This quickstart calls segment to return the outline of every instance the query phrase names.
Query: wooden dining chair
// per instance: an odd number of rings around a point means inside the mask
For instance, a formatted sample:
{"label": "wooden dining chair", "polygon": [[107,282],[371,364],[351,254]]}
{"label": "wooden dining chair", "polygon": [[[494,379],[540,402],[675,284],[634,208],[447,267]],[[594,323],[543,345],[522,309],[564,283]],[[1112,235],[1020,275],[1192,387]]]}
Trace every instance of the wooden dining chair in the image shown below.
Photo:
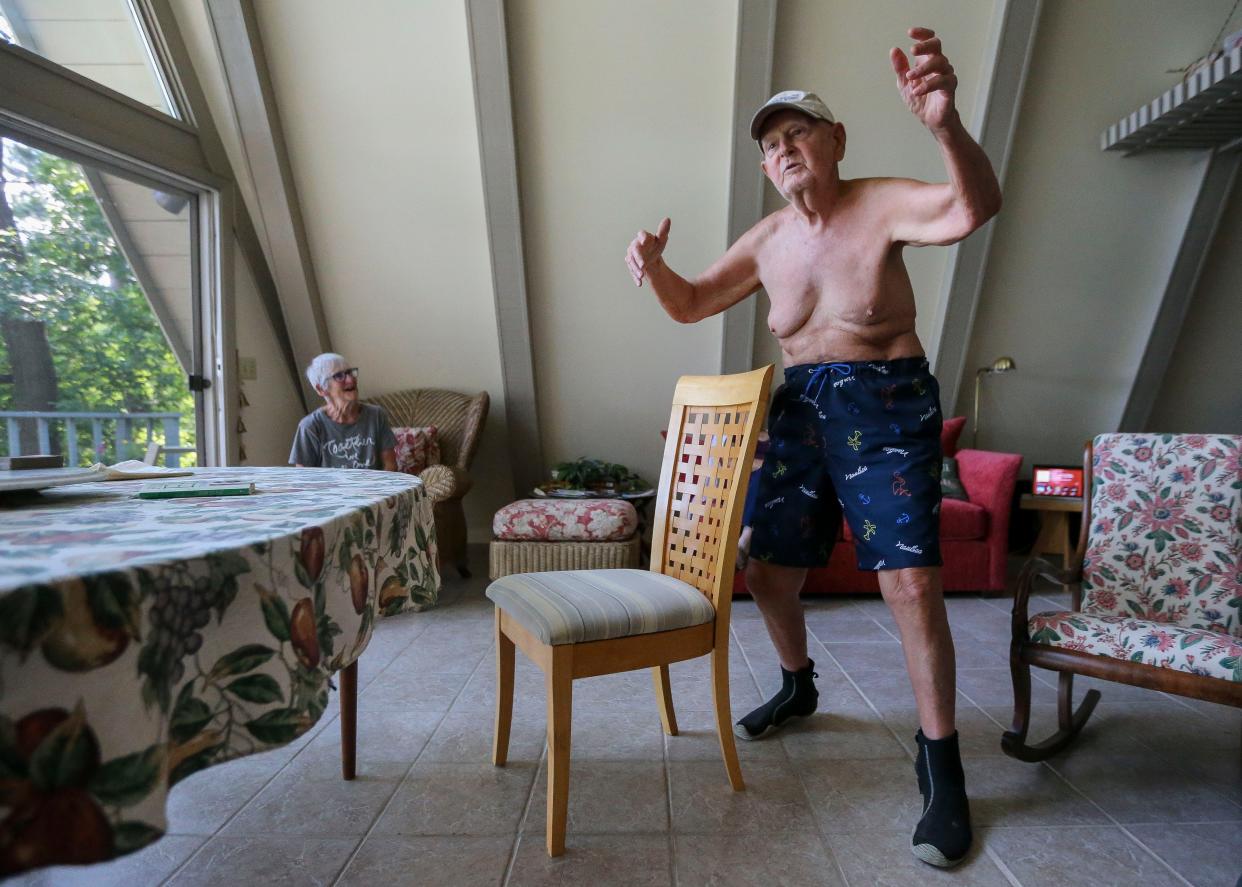
{"label": "wooden dining chair", "polygon": [[650,570],[606,569],[513,574],[494,581],[485,592],[496,605],[497,687],[493,763],[503,767],[507,758],[512,713],[516,644],[544,673],[547,692],[547,739],[548,755],[546,844],[550,857],[564,853],[568,803],[572,683],[576,679],[651,667],[662,727],[670,735],[677,735],[668,664],[710,654],[715,722],[729,782],[735,791],[744,788],[733,737],[728,674],[729,620],[734,555],[758,429],[763,426],[773,366],[751,372],[721,377],[681,377],[675,391],[667,439],[657,494]]}

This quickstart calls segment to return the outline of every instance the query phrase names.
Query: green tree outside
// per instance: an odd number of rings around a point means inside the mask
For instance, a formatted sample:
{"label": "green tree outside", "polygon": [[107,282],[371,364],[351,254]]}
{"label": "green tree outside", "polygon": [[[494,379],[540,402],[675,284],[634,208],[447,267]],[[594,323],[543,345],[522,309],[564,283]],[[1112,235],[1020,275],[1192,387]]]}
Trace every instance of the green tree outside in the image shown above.
{"label": "green tree outside", "polygon": [[[183,415],[181,444],[194,445],[194,401],[184,373],[163,336],[155,316],[114,237],[79,164],[9,140],[1,140],[4,200],[0,200],[0,319],[40,320],[45,326],[57,380],[57,411],[179,412]],[[93,461],[89,423],[78,425],[83,463]],[[131,458],[145,449],[145,429],[134,428],[135,447],[116,458]],[[13,385],[0,383],[0,410],[13,409]],[[11,374],[10,356],[0,336],[0,378]],[[0,434],[0,452],[7,452],[7,435]],[[5,202],[11,213],[11,224],[5,226]]]}

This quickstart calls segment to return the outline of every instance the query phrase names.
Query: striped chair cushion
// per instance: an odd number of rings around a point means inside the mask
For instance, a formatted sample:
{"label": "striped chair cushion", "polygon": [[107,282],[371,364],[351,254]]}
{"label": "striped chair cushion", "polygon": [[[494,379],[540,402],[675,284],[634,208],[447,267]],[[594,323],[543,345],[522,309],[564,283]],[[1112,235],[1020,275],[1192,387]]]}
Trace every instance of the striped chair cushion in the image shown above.
{"label": "striped chair cushion", "polygon": [[710,622],[714,619],[714,609],[702,593],[687,583],[666,575],[638,569],[607,569],[603,570],[577,570],[513,574],[494,581],[486,591],[486,596],[544,644],[558,645],[632,636],[689,627]]}

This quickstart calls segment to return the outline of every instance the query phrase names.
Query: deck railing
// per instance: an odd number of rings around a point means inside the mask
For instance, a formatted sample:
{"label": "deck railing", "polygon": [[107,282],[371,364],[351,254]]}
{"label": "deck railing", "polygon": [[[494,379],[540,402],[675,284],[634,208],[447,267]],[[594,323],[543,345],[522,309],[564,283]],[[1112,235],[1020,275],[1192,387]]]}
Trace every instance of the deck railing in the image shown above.
{"label": "deck railing", "polygon": [[[180,429],[183,414],[170,412],[92,412],[25,411],[0,411],[0,418],[7,426],[8,455],[22,455],[21,430],[22,423],[34,421],[39,453],[53,453],[52,443],[55,439],[69,466],[79,466],[81,453],[80,426],[90,425],[91,457],[86,463],[101,462],[110,463],[141,455],[145,445],[157,439],[157,425],[162,433],[163,442],[161,449],[168,467],[179,467],[181,454],[195,452],[195,447],[181,446]],[[145,444],[136,444],[135,434],[138,429],[145,429]],[[140,452],[126,453],[135,444]]]}

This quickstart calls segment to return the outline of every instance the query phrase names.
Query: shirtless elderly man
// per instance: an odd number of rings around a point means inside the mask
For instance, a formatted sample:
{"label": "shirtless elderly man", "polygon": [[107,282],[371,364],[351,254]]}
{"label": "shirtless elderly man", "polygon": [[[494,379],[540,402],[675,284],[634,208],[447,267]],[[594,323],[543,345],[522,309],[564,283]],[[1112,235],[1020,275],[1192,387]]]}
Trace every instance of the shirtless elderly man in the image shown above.
{"label": "shirtless elderly man", "polygon": [[815,94],[791,90],[774,95],[754,116],[750,129],[763,155],[762,168],[789,205],[761,220],[699,277],[688,281],[669,268],[662,258],[671,225],[665,218],[654,235],[643,230],[631,244],[625,260],[637,285],[648,281],[671,318],[687,324],[717,314],[764,287],[772,303],[767,324],[782,346],[786,379],[770,406],[770,446],[761,477],[746,578],[780,658],[783,682],[779,693],[737,723],[735,734],[753,740],[817,709],[817,696],[799,594],[809,568],[826,563],[843,514],[857,542],[858,569],[877,571],[881,591],[897,622],[920,719],[916,769],[924,810],[911,841],[914,854],[925,862],[945,867],[964,859],[971,842],[969,812],[955,726],[955,656],[940,583],[939,535],[941,424],[938,389],[915,331],[915,301],[903,258],[904,247],[954,244],[980,227],[1000,209],[1001,192],[988,158],[962,125],[953,100],[958,80],[932,29],[910,28],[914,66],[897,47],[890,54],[901,97],[936,139],[950,180],[940,185],[899,178],[840,179],[838,166],[845,153],[846,131]]}

